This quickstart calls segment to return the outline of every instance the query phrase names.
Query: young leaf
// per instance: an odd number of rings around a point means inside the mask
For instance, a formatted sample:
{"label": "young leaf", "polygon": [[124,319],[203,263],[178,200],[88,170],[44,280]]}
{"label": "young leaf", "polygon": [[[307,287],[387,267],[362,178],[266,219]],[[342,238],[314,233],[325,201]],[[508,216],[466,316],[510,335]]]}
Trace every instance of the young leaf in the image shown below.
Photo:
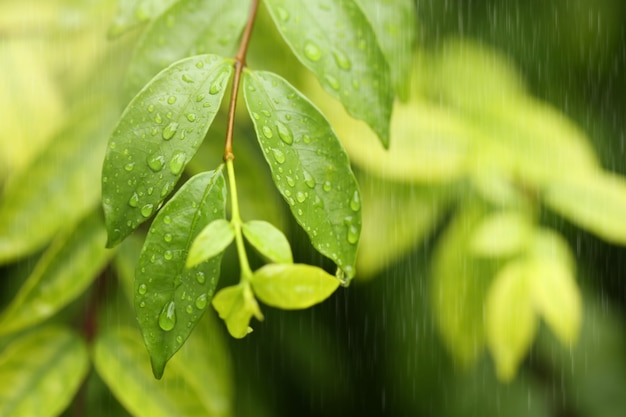
{"label": "young leaf", "polygon": [[[93,354],[95,369],[115,396],[134,417],[206,416],[227,417],[231,414],[229,381],[231,377],[228,369],[223,369],[224,362],[228,363],[229,358],[209,345],[192,337],[180,353],[171,361],[168,372],[161,381],[154,380],[147,362],[147,356],[140,338],[134,329],[123,327],[114,331],[105,332],[96,339]],[[218,339],[220,334],[214,332],[211,336]],[[213,359],[215,363],[208,363],[208,359]],[[206,374],[194,371],[209,372]],[[199,377],[207,378],[199,381]]]}
{"label": "young leaf", "polygon": [[367,0],[355,0],[372,24],[382,51],[388,61],[391,74],[391,78],[396,94],[404,100],[408,98],[409,89],[408,89],[413,53],[413,45],[417,31],[416,26],[417,19],[414,0],[375,1]]}
{"label": "young leaf", "polygon": [[208,260],[220,254],[230,245],[234,238],[234,229],[230,222],[224,219],[217,219],[208,224],[198,235],[194,240],[189,252],[186,262],[186,267],[191,268],[206,260]]}
{"label": "young leaf", "polygon": [[536,321],[529,279],[529,271],[525,261],[512,261],[504,266],[502,270],[498,273],[489,289],[485,301],[485,324],[486,340],[495,362],[498,377],[504,381],[509,381],[514,377],[521,362],[533,341],[536,329]]}
{"label": "young leaf", "polygon": [[533,225],[529,215],[518,211],[509,210],[495,213],[487,217],[477,228],[471,240],[471,250],[475,255],[490,257],[501,257],[512,256],[521,252],[525,249],[530,242],[533,231]]}
{"label": "young leaf", "polygon": [[256,220],[245,223],[242,227],[243,233],[248,242],[263,256],[273,263],[293,263],[290,245],[284,234],[274,226],[268,222]]}
{"label": "young leaf", "polygon": [[100,213],[92,213],[81,222],[63,233],[56,239],[39,260],[33,271],[11,303],[0,316],[0,335],[16,332],[41,322],[53,315],[77,297],[88,287],[115,252],[104,248],[106,237]]}
{"label": "young leaf", "polygon": [[267,0],[266,4],[281,34],[299,60],[314,73],[329,94],[341,101],[350,115],[364,121],[374,130],[385,147],[389,146],[389,125],[393,101],[393,97],[388,64],[379,46],[374,32],[367,19],[354,0],[338,0],[327,2],[319,0]]}
{"label": "young leaf", "polygon": [[259,143],[272,172],[275,184],[289,205],[294,217],[307,233],[314,247],[321,253],[331,258],[350,279],[356,274],[354,266],[361,225],[361,205],[359,191],[346,154],[331,127],[322,114],[304,97],[281,77],[271,73],[246,71],[244,75],[244,93],[247,106],[254,124]]}
{"label": "young leaf", "polygon": [[126,88],[131,94],[135,93],[163,68],[175,61],[189,56],[207,53],[223,56],[233,56],[248,14],[250,0],[180,0],[153,21],[143,34],[137,45],[127,73]]}
{"label": "young leaf", "polygon": [[213,55],[203,55],[180,60],[161,72],[133,99],[124,112],[109,141],[102,174],[102,189],[105,218],[108,234],[107,246],[112,247],[119,243],[138,226],[152,216],[179,179],[186,164],[195,153],[206,134],[219,108],[228,82],[233,72],[232,62]]}
{"label": "young leaf", "polygon": [[249,286],[241,285],[232,286],[224,288],[215,295],[212,302],[213,306],[220,316],[226,323],[229,333],[236,338],[242,338],[252,331],[248,324],[253,316],[259,320],[263,320],[263,316]]}
{"label": "young leaf", "polygon": [[60,415],[69,404],[79,388],[81,383],[87,374],[89,361],[86,347],[82,339],[69,329],[58,327],[46,327],[21,336],[9,345],[0,356],[0,415],[15,417],[54,417]]}
{"label": "young leaf", "polygon": [[178,0],[118,0],[118,12],[108,32],[108,36],[112,38],[119,36],[135,27],[156,17]]}
{"label": "young leaf", "polygon": [[138,319],[151,360],[154,373],[157,378],[161,378],[166,363],[183,344],[204,312],[216,287],[220,269],[221,255],[216,257],[193,268],[184,268],[191,242],[210,221],[225,217],[226,192],[224,179],[221,170],[196,175],[187,182],[163,208],[155,218],[141,253],[136,271],[135,286],[135,305]]}
{"label": "young leaf", "polygon": [[328,298],[339,287],[339,280],[322,269],[314,266],[303,264],[267,264],[255,272],[251,281],[255,295],[265,304],[283,309],[304,309],[321,302]]}

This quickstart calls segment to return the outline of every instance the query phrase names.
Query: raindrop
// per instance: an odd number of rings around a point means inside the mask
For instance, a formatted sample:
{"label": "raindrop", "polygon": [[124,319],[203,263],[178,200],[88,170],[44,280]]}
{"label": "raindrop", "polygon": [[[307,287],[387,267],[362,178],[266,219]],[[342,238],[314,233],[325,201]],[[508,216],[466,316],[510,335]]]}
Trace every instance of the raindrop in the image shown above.
{"label": "raindrop", "polygon": [[162,119],[161,115],[158,112],[154,119],[157,124],[161,124],[163,120]]}
{"label": "raindrop", "polygon": [[255,120],[259,120],[260,119],[260,115],[258,113],[254,112],[253,111],[252,115]]}
{"label": "raindrop", "polygon": [[353,211],[357,212],[356,211],[360,210],[361,206],[360,197],[359,193],[356,189],[350,202],[350,207]]}
{"label": "raindrop", "polygon": [[328,181],[326,181],[323,186],[324,191],[328,192],[331,191],[332,187],[331,183]]}
{"label": "raindrop", "polygon": [[183,152],[181,151],[177,151],[173,156],[169,164],[171,173],[175,175],[176,175],[180,174],[185,164],[186,156],[187,155]]}
{"label": "raindrop", "polygon": [[163,129],[162,136],[164,140],[170,140],[175,134],[178,128],[178,123],[176,122],[171,122]]}
{"label": "raindrop", "polygon": [[198,69],[202,69],[204,67],[204,63],[202,61],[198,61],[195,65]]}
{"label": "raindrop", "polygon": [[320,60],[321,58],[322,52],[318,45],[310,41],[307,41],[304,46],[304,53],[307,58],[315,62]]}
{"label": "raindrop", "polygon": [[169,96],[167,100],[168,104],[174,104],[176,102],[177,98],[174,96]]}
{"label": "raindrop", "polygon": [[156,172],[160,171],[163,167],[165,160],[165,159],[163,155],[155,154],[151,154],[147,159],[147,163],[149,167],[152,171]]}
{"label": "raindrop", "polygon": [[262,110],[261,112],[264,116],[269,118],[270,116],[271,118],[271,113],[267,110]]}
{"label": "raindrop", "polygon": [[171,260],[173,258],[173,254],[171,250],[166,250],[163,255],[166,260]]}
{"label": "raindrop", "polygon": [[185,309],[185,310],[188,314],[192,314],[193,312],[194,311],[192,306],[191,305],[187,305]]}
{"label": "raindrop", "polygon": [[186,74],[183,74],[181,77],[184,82],[188,83],[192,83],[195,81]]}
{"label": "raindrop", "polygon": [[311,138],[307,135],[303,135],[303,136],[302,140],[303,138],[304,143],[309,144],[311,142]]}
{"label": "raindrop", "polygon": [[198,96],[197,94],[196,101],[196,102],[200,102],[204,99],[204,95],[203,94],[199,94]]}
{"label": "raindrop", "polygon": [[285,156],[283,152],[278,149],[272,149],[273,156],[277,163],[281,164],[285,162]]}
{"label": "raindrop", "polygon": [[153,128],[151,131],[151,135],[154,136],[156,136],[158,134],[158,130],[157,128]]}
{"label": "raindrop", "polygon": [[283,142],[289,145],[293,144],[293,136],[291,132],[287,126],[282,123],[278,121],[276,121],[275,125],[276,125],[278,132],[279,136]]}
{"label": "raindrop", "polygon": [[153,210],[153,204],[146,204],[140,210],[143,217],[148,218],[152,214]]}
{"label": "raindrop", "polygon": [[161,329],[165,331],[171,331],[174,327],[176,323],[176,318],[175,305],[174,301],[170,301],[169,303],[164,306],[160,313],[158,321]]}
{"label": "raindrop", "polygon": [[139,199],[139,197],[137,193],[133,193],[128,202],[129,206],[134,207],[138,207]]}
{"label": "raindrop", "polygon": [[350,244],[356,244],[358,240],[359,236],[358,228],[354,225],[350,225],[348,229],[348,232],[347,239]]}
{"label": "raindrop", "polygon": [[172,237],[173,238],[171,233],[166,233],[164,236],[164,241],[169,243],[170,242],[172,241]]}
{"label": "raindrop", "polygon": [[305,170],[303,171],[304,177],[304,181],[307,186],[312,189],[314,188],[316,184],[315,180],[311,174],[307,171]]}
{"label": "raindrop", "polygon": [[148,112],[152,113],[155,109],[155,106],[151,104],[147,107]]}
{"label": "raindrop", "polygon": [[190,122],[194,122],[196,119],[196,115],[194,113],[190,113],[186,115],[187,120]]}
{"label": "raindrop", "polygon": [[170,216],[166,215],[165,217],[164,215],[163,222],[166,224],[170,224],[172,220]]}
{"label": "raindrop", "polygon": [[324,77],[330,87],[335,90],[339,90],[340,86],[340,84],[338,80],[333,76],[329,74],[325,74]]}
{"label": "raindrop", "polygon": [[350,70],[351,68],[351,62],[347,55],[342,52],[343,51],[338,50],[334,50],[333,53],[332,52],[335,61],[340,68],[346,70]]}
{"label": "raindrop", "polygon": [[199,284],[204,284],[206,280],[205,274],[202,272],[200,271],[196,273],[196,279]]}
{"label": "raindrop", "polygon": [[133,162],[126,164],[124,168],[127,172],[131,172],[134,169],[135,163]]}
{"label": "raindrop", "polygon": [[306,194],[305,194],[302,192],[297,192],[296,195],[296,199],[299,203],[303,203],[306,199]]}
{"label": "raindrop", "polygon": [[179,335],[179,336],[176,337],[176,340],[178,344],[182,344],[183,340],[183,337]]}
{"label": "raindrop", "polygon": [[273,137],[273,133],[271,129],[267,126],[263,126],[262,128],[262,132],[265,137],[269,139]]}
{"label": "raindrop", "polygon": [[207,296],[206,294],[202,294],[196,298],[195,303],[196,307],[201,310],[205,309],[207,305]]}
{"label": "raindrop", "polygon": [[210,87],[209,92],[211,95],[215,95],[219,93],[223,88],[226,80],[229,75],[228,70],[226,70],[221,72],[216,78],[216,80],[212,83]]}
{"label": "raindrop", "polygon": [[295,180],[290,176],[286,176],[286,180],[289,186],[293,187],[295,184]]}
{"label": "raindrop", "polygon": [[172,184],[168,182],[163,187],[161,191],[161,197],[164,197],[169,194],[169,193],[171,189]]}
{"label": "raindrop", "polygon": [[138,293],[141,295],[145,295],[147,291],[147,287],[146,284],[141,284],[138,288]]}

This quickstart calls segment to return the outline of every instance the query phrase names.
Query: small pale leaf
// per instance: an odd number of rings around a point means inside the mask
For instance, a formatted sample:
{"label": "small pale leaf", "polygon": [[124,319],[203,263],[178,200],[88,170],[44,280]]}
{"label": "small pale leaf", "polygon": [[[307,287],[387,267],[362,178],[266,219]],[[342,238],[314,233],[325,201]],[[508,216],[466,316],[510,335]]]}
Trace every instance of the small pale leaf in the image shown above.
{"label": "small pale leaf", "polygon": [[529,215],[525,213],[517,211],[501,211],[493,214],[486,218],[477,228],[472,237],[471,244],[471,250],[475,255],[490,257],[501,257],[512,256],[521,252],[527,247],[532,236],[533,229],[533,225]]}
{"label": "small pale leaf", "polygon": [[138,26],[158,16],[171,5],[179,0],[118,0],[118,11],[116,16],[108,31],[108,36],[112,38],[117,37]]}
{"label": "small pale leaf", "polygon": [[176,62],[158,74],[131,102],[122,115],[109,140],[102,176],[103,204],[108,235],[107,246],[112,247],[118,244],[137,227],[153,215],[167,196],[171,193],[185,166],[197,151],[219,109],[225,90],[233,71],[232,61],[223,59],[214,55],[201,55]]}
{"label": "small pale leaf", "polygon": [[284,234],[278,229],[270,223],[263,221],[253,220],[242,225],[243,234],[247,240],[259,253],[272,262],[277,263],[292,263],[293,261],[290,244]]}
{"label": "small pale leaf", "polygon": [[283,309],[304,309],[321,302],[328,298],[339,286],[339,280],[318,267],[304,264],[267,264],[255,272],[251,281],[255,295],[265,304]]}
{"label": "small pale leaf", "polygon": [[275,184],[289,205],[293,215],[306,232],[315,248],[321,253],[334,261],[350,280],[355,274],[354,264],[361,227],[361,199],[355,177],[351,170],[348,157],[327,120],[307,99],[282,78],[272,73],[246,71],[244,75],[244,91],[246,103],[255,127],[260,146],[270,167]]}
{"label": "small pale leaf", "polygon": [[236,338],[243,338],[253,330],[248,326],[253,316],[259,320],[263,320],[263,316],[249,286],[245,285],[238,285],[224,288],[215,295],[212,302],[213,306],[220,316],[226,323],[229,333]]}
{"label": "small pale leaf", "polygon": [[191,246],[185,265],[189,268],[193,267],[204,261],[209,260],[219,255],[230,245],[234,238],[234,229],[230,222],[224,219],[216,219],[207,225],[198,235]]}

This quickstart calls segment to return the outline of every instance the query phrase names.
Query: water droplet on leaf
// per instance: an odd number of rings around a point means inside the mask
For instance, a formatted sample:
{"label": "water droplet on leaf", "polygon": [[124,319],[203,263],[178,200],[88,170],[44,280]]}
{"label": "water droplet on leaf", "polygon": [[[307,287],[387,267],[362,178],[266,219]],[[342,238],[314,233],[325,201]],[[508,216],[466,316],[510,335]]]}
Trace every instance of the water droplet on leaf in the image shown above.
{"label": "water droplet on leaf", "polygon": [[133,193],[128,202],[129,206],[134,207],[138,207],[139,199],[139,197],[137,193]]}
{"label": "water droplet on leaf", "polygon": [[348,229],[348,232],[347,239],[350,244],[356,244],[358,240],[359,236],[358,228],[354,225],[350,225]]}
{"label": "water droplet on leaf", "polygon": [[153,211],[153,204],[147,204],[143,206],[140,211],[142,215],[142,216],[147,218],[150,217]]}
{"label": "water droplet on leaf", "polygon": [[302,192],[297,192],[296,195],[296,199],[299,203],[303,203],[306,199],[306,195]]}
{"label": "water droplet on leaf", "polygon": [[163,255],[166,260],[171,260],[173,258],[173,254],[171,250],[166,250]]}
{"label": "water droplet on leaf", "polygon": [[287,126],[282,123],[278,121],[276,121],[275,125],[276,125],[278,132],[279,136],[283,142],[289,145],[293,144],[293,136],[290,130]]}
{"label": "water droplet on leaf", "polygon": [[163,129],[162,136],[164,140],[170,140],[175,134],[179,126],[177,122],[171,122]]}
{"label": "water droplet on leaf", "polygon": [[205,274],[202,272],[200,271],[196,273],[196,279],[199,284],[204,284],[206,280]]}
{"label": "water droplet on leaf", "polygon": [[147,163],[149,167],[152,171],[156,172],[160,171],[163,167],[165,160],[165,159],[163,155],[155,154],[151,154],[147,159]]}
{"label": "water droplet on leaf", "polygon": [[322,52],[318,45],[310,41],[307,41],[304,46],[304,53],[307,58],[315,62],[320,60],[322,55]]}
{"label": "water droplet on leaf", "polygon": [[273,133],[271,129],[267,126],[263,126],[262,128],[262,132],[265,137],[269,139],[273,137]]}
{"label": "water droplet on leaf", "polygon": [[360,196],[357,190],[355,190],[355,191],[352,198],[350,202],[350,207],[353,211],[357,212],[356,211],[360,210],[361,207]]}
{"label": "water droplet on leaf", "polygon": [[333,53],[332,52],[335,61],[340,68],[346,70],[350,70],[351,68],[351,62],[347,55],[342,52],[343,51],[338,50],[334,50]]}
{"label": "water droplet on leaf", "polygon": [[275,161],[281,164],[285,162],[285,156],[283,152],[278,149],[272,149],[272,151]]}
{"label": "water droplet on leaf", "polygon": [[159,326],[162,330],[167,331],[171,331],[175,326],[176,322],[176,318],[175,305],[174,301],[170,301],[169,303],[164,306],[159,316],[158,323],[159,321]]}
{"label": "water droplet on leaf", "polygon": [[339,90],[340,86],[340,84],[338,80],[333,76],[329,74],[325,74],[324,77],[330,87],[335,90]]}
{"label": "water droplet on leaf", "polygon": [[141,295],[145,295],[147,291],[147,286],[145,284],[141,284],[138,288],[138,293]]}
{"label": "water droplet on leaf", "polygon": [[195,303],[196,307],[201,310],[205,309],[207,305],[207,296],[206,294],[202,294],[196,298]]}
{"label": "water droplet on leaf", "polygon": [[176,175],[180,174],[185,164],[186,160],[186,154],[181,151],[177,151],[173,156],[169,164],[171,173],[175,175]]}
{"label": "water droplet on leaf", "polygon": [[175,96],[169,96],[167,100],[168,104],[174,104],[176,101],[177,100]]}

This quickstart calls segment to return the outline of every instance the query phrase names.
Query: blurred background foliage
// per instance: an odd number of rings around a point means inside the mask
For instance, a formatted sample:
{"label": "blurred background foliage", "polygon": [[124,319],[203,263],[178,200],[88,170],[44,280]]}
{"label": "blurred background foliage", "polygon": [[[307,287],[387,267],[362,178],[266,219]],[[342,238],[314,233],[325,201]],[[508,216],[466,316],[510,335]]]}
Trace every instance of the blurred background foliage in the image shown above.
{"label": "blurred background foliage", "polygon": [[[390,150],[385,153],[364,124],[352,121],[287,50],[262,7],[247,60],[252,68],[276,71],[307,93],[331,120],[352,159],[363,193],[364,223],[356,281],[321,305],[298,313],[265,308],[266,319],[243,341],[229,339],[222,325],[210,314],[175,358],[163,381],[154,381],[132,311],[132,280],[144,230],[114,251],[105,250],[99,205],[101,166],[106,140],[125,103],[124,77],[144,19],[172,2],[153,2],[132,20],[123,20],[115,0],[0,0],[0,306],[0,415],[104,415],[170,416],[391,415],[482,416],[617,416],[626,410],[626,301],[623,277],[626,264],[626,201],[624,136],[626,132],[626,4],[619,0],[545,2],[541,0],[417,0],[415,42],[409,79],[394,109]],[[242,214],[280,225],[293,243],[295,261],[331,265],[312,249],[304,234],[289,218],[256,145],[252,126],[240,105],[235,144]],[[219,114],[200,152],[188,167],[188,175],[216,167],[221,161],[225,116]],[[233,284],[238,275],[235,253],[226,252],[221,285]],[[126,26],[135,27],[112,40]]]}

